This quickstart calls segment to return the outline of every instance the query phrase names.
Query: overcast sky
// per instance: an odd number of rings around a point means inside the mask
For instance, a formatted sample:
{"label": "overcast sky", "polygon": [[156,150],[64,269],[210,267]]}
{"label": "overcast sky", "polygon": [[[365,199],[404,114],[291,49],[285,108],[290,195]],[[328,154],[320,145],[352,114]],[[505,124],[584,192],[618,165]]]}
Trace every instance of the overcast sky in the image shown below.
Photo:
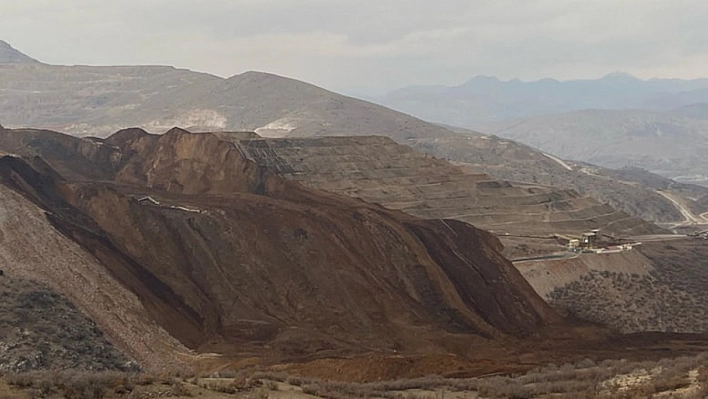
{"label": "overcast sky", "polygon": [[551,77],[563,79],[597,77],[620,69],[640,77],[705,77],[708,73],[708,2],[704,0],[289,0],[60,0],[0,0],[0,38],[32,57],[51,64],[165,64],[207,72],[226,77],[249,70],[268,71],[321,85],[330,89],[348,92],[379,92],[414,84],[459,84],[478,74],[527,80]]}

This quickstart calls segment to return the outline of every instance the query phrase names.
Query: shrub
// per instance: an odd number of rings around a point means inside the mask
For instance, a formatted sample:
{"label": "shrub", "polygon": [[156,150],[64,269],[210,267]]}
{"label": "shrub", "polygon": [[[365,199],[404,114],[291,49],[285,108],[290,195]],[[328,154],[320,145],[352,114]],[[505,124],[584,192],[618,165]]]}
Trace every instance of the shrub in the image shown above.
{"label": "shrub", "polygon": [[186,387],[182,382],[176,382],[174,385],[173,383],[170,393],[172,396],[181,397],[188,397],[192,396],[192,394]]}

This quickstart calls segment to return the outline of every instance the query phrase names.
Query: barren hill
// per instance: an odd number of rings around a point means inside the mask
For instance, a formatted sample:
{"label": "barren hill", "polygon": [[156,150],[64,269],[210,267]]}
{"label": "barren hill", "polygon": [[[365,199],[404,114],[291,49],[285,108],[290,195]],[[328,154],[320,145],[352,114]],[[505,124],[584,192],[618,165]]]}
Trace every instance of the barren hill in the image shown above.
{"label": "barren hill", "polygon": [[706,313],[708,298],[705,291],[705,285],[708,281],[708,245],[705,240],[698,238],[685,238],[676,240],[647,242],[633,251],[602,254],[585,254],[572,259],[536,261],[516,263],[519,269],[538,292],[560,311],[587,320],[608,325],[617,330],[627,333],[646,331],[685,333],[708,333],[708,320]]}
{"label": "barren hill", "polygon": [[[133,128],[104,139],[80,139],[46,131],[0,130],[0,149],[8,154],[0,159],[0,187],[11,196],[36,204],[36,224],[45,218],[61,236],[71,239],[77,255],[84,259],[80,272],[71,268],[53,268],[56,288],[70,288],[60,282],[107,274],[112,282],[96,285],[94,295],[101,298],[116,286],[139,299],[139,307],[156,325],[138,316],[130,328],[149,332],[146,337],[159,335],[163,329],[195,352],[217,352],[229,358],[258,357],[278,361],[370,352],[412,354],[449,352],[450,348],[485,342],[503,353],[493,342],[528,335],[559,319],[500,253],[501,246],[493,236],[461,222],[420,219],[348,198],[306,188],[281,178],[247,159],[232,142],[211,134],[192,134],[176,129],[158,137]],[[96,304],[83,300],[82,306],[119,346],[129,346],[125,329],[111,316],[102,315],[104,299]],[[176,356],[165,346],[135,353],[137,359]],[[8,274],[44,273],[23,260],[8,268]],[[48,247],[34,256],[50,263],[56,254]],[[19,238],[30,228],[19,219],[13,225]],[[27,242],[15,241],[11,253],[30,250]],[[472,351],[455,349],[457,355],[474,358]],[[8,200],[3,200],[3,209],[17,209]],[[124,306],[118,305],[109,313],[120,315]]]}
{"label": "barren hill", "polygon": [[7,127],[31,126],[51,129],[80,136],[105,136],[125,126],[136,126],[152,131],[164,131],[176,125],[195,131],[248,130],[267,136],[368,135],[385,133],[398,139],[418,136],[433,137],[450,133],[445,129],[395,111],[371,103],[337,94],[299,81],[265,73],[248,72],[225,79],[211,75],[171,67],[151,66],[115,67],[33,65],[0,65],[0,121]]}

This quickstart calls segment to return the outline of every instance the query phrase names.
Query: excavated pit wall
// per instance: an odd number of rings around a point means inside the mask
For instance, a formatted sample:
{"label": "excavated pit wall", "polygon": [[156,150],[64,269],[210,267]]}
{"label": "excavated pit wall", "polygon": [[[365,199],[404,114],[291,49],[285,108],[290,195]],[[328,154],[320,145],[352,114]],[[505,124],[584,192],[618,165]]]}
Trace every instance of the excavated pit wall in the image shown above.
{"label": "excavated pit wall", "polygon": [[556,245],[533,246],[533,243],[506,239],[505,235],[546,235],[560,234],[575,235],[594,229],[602,229],[604,233],[622,235],[637,235],[655,232],[658,227],[570,190],[560,190],[545,186],[513,185],[508,182],[494,180],[487,176],[416,151],[389,138],[376,136],[293,138],[277,139],[250,138],[232,141],[248,159],[276,174],[310,187],[347,195],[426,219],[457,219],[498,234],[506,246],[505,255],[512,257],[532,256],[561,249]]}

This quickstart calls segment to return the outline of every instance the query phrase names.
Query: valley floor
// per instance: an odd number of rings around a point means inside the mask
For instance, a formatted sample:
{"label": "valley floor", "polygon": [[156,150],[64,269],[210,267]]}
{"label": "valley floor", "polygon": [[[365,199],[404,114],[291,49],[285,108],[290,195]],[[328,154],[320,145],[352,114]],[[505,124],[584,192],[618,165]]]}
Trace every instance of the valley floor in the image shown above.
{"label": "valley floor", "polygon": [[221,372],[206,376],[182,375],[135,375],[116,373],[81,373],[72,371],[16,374],[10,374],[0,379],[0,397],[9,399],[32,398],[122,398],[126,399],[196,397],[207,399],[234,398],[314,398],[438,399],[509,398],[559,397],[564,398],[704,398],[708,393],[708,355],[648,362],[633,362],[624,360],[596,362],[586,359],[573,364],[551,365],[537,368],[527,373],[514,376],[497,375],[471,379],[445,378],[436,376],[366,383],[336,382],[304,377],[280,371],[259,371]]}

